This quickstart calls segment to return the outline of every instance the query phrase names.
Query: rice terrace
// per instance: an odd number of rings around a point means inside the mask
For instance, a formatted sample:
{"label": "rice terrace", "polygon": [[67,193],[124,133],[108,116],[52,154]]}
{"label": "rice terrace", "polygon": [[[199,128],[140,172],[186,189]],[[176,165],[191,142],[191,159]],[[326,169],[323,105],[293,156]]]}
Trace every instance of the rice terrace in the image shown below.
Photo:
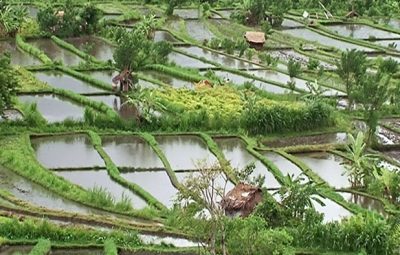
{"label": "rice terrace", "polygon": [[156,255],[318,255],[393,255],[400,253],[400,1],[396,0],[72,0],[0,0],[0,255],[101,255]]}

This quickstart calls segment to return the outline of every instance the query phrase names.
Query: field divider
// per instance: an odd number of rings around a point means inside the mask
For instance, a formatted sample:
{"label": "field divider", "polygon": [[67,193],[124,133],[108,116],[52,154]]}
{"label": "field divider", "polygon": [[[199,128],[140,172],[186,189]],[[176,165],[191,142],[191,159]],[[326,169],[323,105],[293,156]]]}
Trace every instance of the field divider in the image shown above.
{"label": "field divider", "polygon": [[51,38],[53,42],[62,48],[63,48],[73,53],[83,59],[83,60],[99,64],[103,63],[104,62],[97,59],[93,56],[86,53],[77,48],[73,45],[53,35]]}
{"label": "field divider", "polygon": [[45,239],[39,239],[37,243],[29,253],[29,255],[45,255],[49,254],[49,253],[51,249],[51,243],[49,240]]}
{"label": "field divider", "polygon": [[105,161],[107,171],[110,177],[115,181],[121,185],[127,188],[131,191],[138,195],[142,198],[150,205],[160,210],[168,210],[165,206],[149,193],[143,189],[143,188],[136,184],[128,181],[120,175],[118,168],[114,163],[110,157],[105,151],[102,146],[102,141],[100,136],[96,133],[92,131],[86,131],[90,139],[92,144],[101,157]]}
{"label": "field divider", "polygon": [[247,151],[257,159],[265,166],[266,166],[269,171],[273,174],[276,179],[282,186],[286,186],[287,184],[286,178],[275,164],[267,158],[254,149],[254,141],[253,141],[246,137],[240,136],[241,140],[245,143]]}
{"label": "field divider", "polygon": [[207,145],[209,150],[215,155],[218,160],[221,167],[225,174],[232,183],[236,185],[240,182],[236,174],[229,161],[226,159],[224,154],[220,149],[217,144],[212,138],[212,137],[205,133],[201,132],[197,135],[199,136],[205,141]]}
{"label": "field divider", "polygon": [[56,69],[65,73],[78,79],[89,83],[101,89],[112,92],[113,91],[111,83],[109,84],[105,82],[98,80],[88,75],[74,70],[68,67],[58,65],[57,67],[56,65]]}
{"label": "field divider", "polygon": [[168,175],[173,186],[177,189],[181,191],[185,190],[185,188],[179,182],[174,171],[171,166],[168,160],[162,150],[159,148],[158,143],[153,135],[149,133],[139,133],[138,135],[150,145],[150,146],[160,159],[162,162]]}
{"label": "field divider", "polygon": [[16,41],[17,47],[33,56],[37,58],[46,65],[53,65],[53,61],[41,50],[28,43],[24,41],[23,37],[19,35],[16,35]]}

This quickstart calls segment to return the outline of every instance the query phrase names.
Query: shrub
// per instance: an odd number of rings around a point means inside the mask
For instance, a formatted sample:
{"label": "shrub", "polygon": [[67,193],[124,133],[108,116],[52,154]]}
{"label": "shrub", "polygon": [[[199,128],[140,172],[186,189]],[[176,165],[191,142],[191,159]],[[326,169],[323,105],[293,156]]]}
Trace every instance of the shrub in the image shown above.
{"label": "shrub", "polygon": [[288,63],[287,69],[288,69],[289,76],[292,78],[298,76],[301,72],[301,63],[296,61],[292,58],[291,58]]}

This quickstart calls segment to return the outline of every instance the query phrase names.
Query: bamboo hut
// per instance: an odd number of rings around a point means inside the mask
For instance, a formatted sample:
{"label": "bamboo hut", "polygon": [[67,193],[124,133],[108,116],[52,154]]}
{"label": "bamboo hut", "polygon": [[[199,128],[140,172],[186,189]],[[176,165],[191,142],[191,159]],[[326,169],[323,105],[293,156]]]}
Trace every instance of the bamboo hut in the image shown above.
{"label": "bamboo hut", "polygon": [[264,45],[266,40],[265,37],[265,33],[261,32],[248,31],[250,32],[246,32],[244,38],[245,36],[246,41],[249,43],[250,47],[257,49],[262,49]]}
{"label": "bamboo hut", "polygon": [[243,183],[239,183],[230,191],[224,196],[221,202],[221,206],[224,210],[226,215],[232,217],[238,216],[242,217],[246,217],[251,214],[257,205],[261,202],[262,198],[262,191],[260,188],[247,184]]}

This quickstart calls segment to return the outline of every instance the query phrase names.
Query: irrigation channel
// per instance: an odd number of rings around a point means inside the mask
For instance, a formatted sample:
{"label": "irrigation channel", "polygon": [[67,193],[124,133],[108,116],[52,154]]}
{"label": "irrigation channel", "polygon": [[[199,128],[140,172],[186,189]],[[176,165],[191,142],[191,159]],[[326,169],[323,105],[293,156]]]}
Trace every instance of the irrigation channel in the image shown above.
{"label": "irrigation channel", "polygon": [[[9,217],[36,219],[57,226],[75,227],[107,233],[119,229],[137,232],[141,247],[135,251],[118,246],[119,254],[196,254],[203,241],[187,235],[182,231],[166,225],[168,216],[179,203],[177,199],[188,177],[200,176],[200,164],[221,166],[225,172],[227,191],[237,185],[237,172],[250,164],[255,168],[250,177],[264,177],[263,187],[277,203],[283,202],[276,191],[288,184],[286,177],[301,178],[302,183],[313,183],[325,187],[315,195],[322,203],[313,202],[313,207],[322,214],[324,223],[344,220],[360,211],[372,211],[385,218],[393,212],[393,205],[386,200],[352,188],[352,184],[346,174],[349,161],[344,152],[349,141],[348,135],[365,127],[358,121],[352,126],[312,131],[263,134],[254,137],[247,132],[187,130],[178,132],[170,128],[163,131],[105,128],[88,125],[89,112],[128,121],[134,120],[145,109],[127,103],[128,97],[112,89],[112,79],[119,74],[113,63],[117,44],[100,33],[67,38],[23,37],[23,44],[14,39],[0,40],[0,53],[10,52],[11,63],[23,85],[15,97],[15,107],[6,110],[0,121],[0,222]],[[236,40],[247,27],[237,25],[229,18],[233,10],[214,10],[208,19],[202,18],[197,9],[175,9],[173,19],[165,21],[154,33],[154,42],[170,42],[173,48],[164,67],[154,65],[138,72],[138,84],[143,89],[167,96],[178,90],[194,95],[200,80],[214,79],[238,91],[249,85],[258,93],[267,93],[270,99],[311,95],[310,84],[317,81],[324,91],[321,96],[348,104],[344,86],[334,74],[341,50],[354,49],[366,52],[374,64],[378,57],[400,59],[400,21],[395,19],[380,20],[381,28],[363,23],[324,22],[317,26],[309,26],[299,17],[287,14],[280,28],[268,35],[263,53],[270,55],[276,62],[273,66],[255,56],[244,56],[235,51],[227,53],[221,48],[211,48],[207,43],[216,38],[230,38]],[[380,120],[376,135],[379,145],[379,159],[386,168],[397,171],[400,165],[400,118]],[[123,10],[113,9],[111,4],[98,2],[105,14],[103,20],[107,26],[133,29],[137,20],[123,20]],[[103,246],[99,243],[71,246],[54,243],[49,254],[103,254]],[[38,241],[4,242],[0,241],[0,255],[29,254]],[[298,61],[305,70],[311,58],[316,60],[325,72],[309,71],[291,78],[287,69],[291,59]],[[27,109],[33,105],[35,112],[47,127],[42,129],[23,124],[32,117]],[[126,6],[145,13],[152,11],[164,19],[164,12],[155,6]],[[113,204],[94,203],[90,195],[96,192],[106,194]],[[192,102],[184,100],[171,108],[177,110],[176,117],[183,113]],[[29,5],[30,18],[36,19],[39,6]],[[162,107],[153,111],[160,115],[165,114]],[[221,177],[215,183],[223,185],[225,180]],[[31,52],[41,52],[42,56]]]}

